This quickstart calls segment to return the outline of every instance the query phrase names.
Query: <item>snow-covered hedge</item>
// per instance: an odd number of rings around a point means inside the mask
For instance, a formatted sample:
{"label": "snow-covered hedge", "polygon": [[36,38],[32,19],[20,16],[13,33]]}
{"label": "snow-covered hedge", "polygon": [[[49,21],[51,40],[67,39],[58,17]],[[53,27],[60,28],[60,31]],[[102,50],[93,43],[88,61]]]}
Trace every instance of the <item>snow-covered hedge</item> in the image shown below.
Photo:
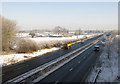
{"label": "snow-covered hedge", "polygon": [[[17,42],[17,46],[16,51],[18,53],[28,53],[40,50],[41,49],[54,47],[58,44],[61,45],[65,43],[72,42],[74,42],[82,39],[86,39],[87,36],[83,35],[79,36],[67,37],[56,38],[52,38],[48,37],[44,38],[40,37],[41,38],[22,38]],[[88,37],[92,36],[91,37],[94,35],[88,35]]]}
{"label": "snow-covered hedge", "polygon": [[[41,41],[39,40],[37,41],[33,39],[23,39],[25,38],[21,39],[20,40],[17,46],[19,47],[16,48],[16,52],[19,53],[27,53],[37,51],[41,49],[54,47],[55,46],[58,44],[62,45],[63,44],[65,43],[77,41],[79,39],[70,39],[64,40],[66,39],[62,40],[54,40],[56,39],[52,40]],[[37,37],[37,39],[38,39],[38,38]]]}
{"label": "snow-covered hedge", "polygon": [[16,52],[20,53],[33,52],[39,50],[38,44],[37,46],[36,43],[33,41],[29,39],[20,39],[17,45]]}

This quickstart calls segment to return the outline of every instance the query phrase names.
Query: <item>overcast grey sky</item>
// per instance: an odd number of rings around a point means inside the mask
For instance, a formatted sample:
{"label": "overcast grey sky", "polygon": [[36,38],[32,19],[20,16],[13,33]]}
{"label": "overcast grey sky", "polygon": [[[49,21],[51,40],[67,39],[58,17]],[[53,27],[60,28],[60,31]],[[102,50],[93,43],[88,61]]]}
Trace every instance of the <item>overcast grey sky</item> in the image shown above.
{"label": "overcast grey sky", "polygon": [[2,3],[2,15],[7,18],[14,20],[16,20],[18,24],[22,30],[37,29],[52,29],[56,26],[59,26],[64,27],[68,29],[76,29],[80,28],[84,30],[89,29],[117,29],[118,25],[118,3],[116,2],[6,2]]}

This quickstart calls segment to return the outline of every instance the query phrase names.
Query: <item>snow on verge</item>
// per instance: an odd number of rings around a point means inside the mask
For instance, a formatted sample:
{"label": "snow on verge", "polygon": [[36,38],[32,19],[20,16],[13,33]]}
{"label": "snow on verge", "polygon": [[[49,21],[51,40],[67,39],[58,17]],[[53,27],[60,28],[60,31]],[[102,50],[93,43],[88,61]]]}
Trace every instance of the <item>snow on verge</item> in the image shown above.
{"label": "snow on verge", "polygon": [[[97,82],[118,82],[118,52],[117,50],[118,48],[117,49],[118,45],[117,41],[118,43],[117,38],[119,37],[112,37],[111,40],[109,40],[110,43],[108,45],[108,42],[105,44],[104,50],[101,55],[95,66],[92,71],[88,77],[86,81],[89,82],[93,82],[93,80],[96,74],[98,69],[101,69],[101,73],[98,75]],[[108,57],[108,53],[109,51],[109,55]]]}
{"label": "snow on verge", "polygon": [[12,64],[25,60],[29,59],[33,57],[39,56],[47,53],[55,51],[61,49],[59,48],[54,48],[56,47],[49,49],[44,49],[37,51],[39,52],[35,52],[28,54],[16,54],[4,55],[0,55],[0,66],[4,66]]}

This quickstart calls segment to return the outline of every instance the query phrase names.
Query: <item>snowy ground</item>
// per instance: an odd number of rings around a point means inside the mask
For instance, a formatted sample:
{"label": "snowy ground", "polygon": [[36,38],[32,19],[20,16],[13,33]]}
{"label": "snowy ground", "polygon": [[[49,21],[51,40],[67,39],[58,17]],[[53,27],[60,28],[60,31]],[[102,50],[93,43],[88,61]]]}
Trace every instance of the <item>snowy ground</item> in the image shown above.
{"label": "snowy ground", "polygon": [[[118,80],[118,37],[120,37],[120,36],[116,36],[116,37],[111,38],[111,40],[109,40],[110,44],[107,43],[104,48],[104,50],[101,55],[95,66],[91,72],[91,73],[88,77],[86,81],[89,82],[93,82],[94,79],[96,74],[97,74],[97,70],[101,69],[101,73],[99,74],[96,82],[117,82]],[[108,55],[109,53],[109,57]]]}
{"label": "snowy ground", "polygon": [[[27,54],[14,54],[4,55],[0,55],[0,66],[5,66],[16,63],[22,61],[29,59],[33,57],[39,56],[47,53],[55,51],[60,49],[61,48],[57,48],[53,47],[55,48],[47,49],[38,50],[38,52],[35,52]],[[29,39],[33,40],[38,43],[42,41],[43,42],[47,41],[48,42],[57,40],[58,41],[64,40],[75,39],[79,38],[80,39],[84,38],[85,36],[89,38],[88,39],[93,37],[96,35],[92,34],[93,35],[84,35],[69,37],[55,38],[56,37],[52,38],[46,37],[42,38],[44,37],[35,38],[31,38]]]}
{"label": "snowy ground", "polygon": [[0,58],[0,65],[4,66],[16,63],[22,61],[29,59],[33,57],[39,56],[47,53],[55,51],[61,49],[59,48],[52,48],[50,49],[44,49],[37,51],[39,52],[35,52],[28,54],[29,53],[25,54],[15,54],[5,55],[1,55]]}

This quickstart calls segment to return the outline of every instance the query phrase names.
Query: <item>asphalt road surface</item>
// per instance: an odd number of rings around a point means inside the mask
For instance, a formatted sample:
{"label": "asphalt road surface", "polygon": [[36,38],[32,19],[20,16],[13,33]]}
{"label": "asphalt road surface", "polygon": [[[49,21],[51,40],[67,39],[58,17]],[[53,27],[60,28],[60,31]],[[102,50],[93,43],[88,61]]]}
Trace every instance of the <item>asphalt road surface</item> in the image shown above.
{"label": "asphalt road surface", "polygon": [[63,82],[84,82],[85,79],[91,67],[95,62],[96,60],[100,55],[102,51],[102,49],[104,45],[99,41],[98,44],[100,46],[100,50],[99,52],[95,51],[94,52],[94,47],[95,43],[92,47],[89,48],[85,51],[69,62],[63,66],[52,73],[50,74],[39,82],[37,83],[46,82],[52,82],[56,83]]}
{"label": "asphalt road surface", "polygon": [[63,49],[53,52],[52,52],[48,54],[44,54],[46,55],[36,57],[21,63],[15,64],[11,66],[7,66],[2,68],[2,82],[4,82],[11,79],[24,73],[38,67],[39,66],[52,60],[57,58],[70,52],[76,50],[76,49],[85,45],[88,43],[93,41],[102,36],[104,35],[99,35],[99,36],[89,39],[84,42],[84,44],[81,44],[80,42],[73,44],[71,49],[69,50],[63,50]]}

